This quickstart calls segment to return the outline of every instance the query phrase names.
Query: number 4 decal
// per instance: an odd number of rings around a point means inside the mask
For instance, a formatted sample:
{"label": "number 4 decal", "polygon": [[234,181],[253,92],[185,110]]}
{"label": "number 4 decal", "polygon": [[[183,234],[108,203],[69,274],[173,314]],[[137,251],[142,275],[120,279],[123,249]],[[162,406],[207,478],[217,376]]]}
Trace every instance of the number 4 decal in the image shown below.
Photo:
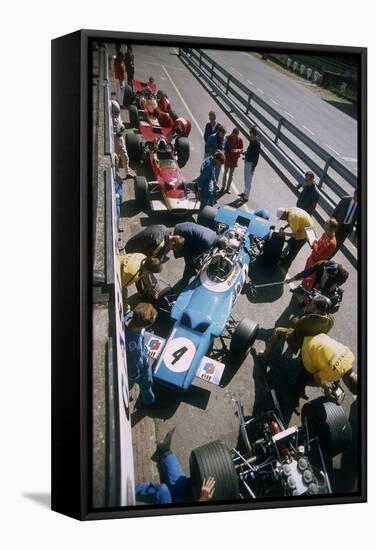
{"label": "number 4 decal", "polygon": [[168,369],[177,373],[187,371],[191,365],[196,352],[196,348],[193,342],[187,338],[183,337],[177,337],[167,342],[165,350],[163,354],[163,362]]}
{"label": "number 4 decal", "polygon": [[174,358],[174,360],[170,363],[173,365],[187,352],[188,348],[185,346],[183,346],[183,347],[176,351],[172,353],[172,355]]}

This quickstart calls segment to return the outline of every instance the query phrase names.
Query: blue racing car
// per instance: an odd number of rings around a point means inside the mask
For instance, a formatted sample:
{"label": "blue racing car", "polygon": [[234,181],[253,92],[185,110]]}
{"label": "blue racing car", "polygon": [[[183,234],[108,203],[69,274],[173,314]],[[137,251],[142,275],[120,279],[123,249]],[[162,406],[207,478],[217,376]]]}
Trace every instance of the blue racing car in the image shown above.
{"label": "blue racing car", "polygon": [[231,334],[230,354],[242,360],[248,352],[257,335],[259,327],[257,323],[246,318],[240,321],[235,328],[231,313],[232,308],[246,282],[249,266],[267,248],[265,244],[271,242],[272,228],[268,220],[252,213],[222,205],[218,210],[208,207],[204,209],[198,221],[213,227],[228,240],[228,246],[223,250],[215,248],[197,260],[199,264],[198,273],[194,279],[180,294],[171,309],[171,317],[175,322],[167,341],[151,334],[149,341],[149,350],[156,363],[153,376],[155,380],[176,390],[187,391],[190,387],[195,376],[219,385],[225,365],[207,356],[214,339],[226,333]]}

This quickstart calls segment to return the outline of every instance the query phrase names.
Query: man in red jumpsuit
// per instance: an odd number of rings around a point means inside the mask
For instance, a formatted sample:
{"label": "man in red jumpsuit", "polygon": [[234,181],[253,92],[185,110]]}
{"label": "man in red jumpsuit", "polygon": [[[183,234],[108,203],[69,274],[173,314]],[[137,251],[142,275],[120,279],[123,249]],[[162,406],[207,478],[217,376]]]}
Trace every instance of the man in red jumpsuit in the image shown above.
{"label": "man in red jumpsuit", "polygon": [[[240,156],[243,151],[243,142],[239,135],[239,130],[235,127],[232,132],[226,139],[224,149],[225,154],[224,173],[221,192],[226,193],[224,192],[230,193],[231,185],[235,168],[238,166],[238,160]],[[228,176],[228,182],[227,179],[227,174]]]}

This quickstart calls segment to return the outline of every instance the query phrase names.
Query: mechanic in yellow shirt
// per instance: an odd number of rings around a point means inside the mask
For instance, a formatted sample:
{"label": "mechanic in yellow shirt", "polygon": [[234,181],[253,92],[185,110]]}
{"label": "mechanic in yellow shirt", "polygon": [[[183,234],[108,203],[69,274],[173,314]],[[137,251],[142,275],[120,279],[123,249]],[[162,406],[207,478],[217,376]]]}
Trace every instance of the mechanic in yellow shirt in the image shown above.
{"label": "mechanic in yellow shirt", "polygon": [[147,258],[144,254],[138,253],[130,253],[117,256],[120,266],[121,281],[123,292],[123,307],[126,312],[127,288],[141,279],[151,274],[161,273],[162,267],[161,259],[155,258]]}
{"label": "mechanic in yellow shirt", "polygon": [[309,214],[304,210],[298,207],[284,208],[277,208],[277,218],[280,220],[286,220],[288,224],[284,227],[281,227],[279,232],[282,237],[288,237],[288,242],[286,248],[283,250],[281,258],[281,264],[287,267],[289,267],[307,240],[306,228],[313,228],[313,220]]}

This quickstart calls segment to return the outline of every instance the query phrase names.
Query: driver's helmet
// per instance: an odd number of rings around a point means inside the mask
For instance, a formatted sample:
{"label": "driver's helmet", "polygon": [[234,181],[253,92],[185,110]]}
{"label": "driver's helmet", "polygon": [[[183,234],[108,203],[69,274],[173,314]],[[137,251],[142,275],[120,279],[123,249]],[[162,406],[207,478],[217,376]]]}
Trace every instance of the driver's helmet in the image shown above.
{"label": "driver's helmet", "polygon": [[209,279],[216,282],[221,281],[225,281],[230,274],[233,268],[233,264],[230,259],[226,257],[223,253],[216,253],[212,258],[207,268],[207,274]]}

